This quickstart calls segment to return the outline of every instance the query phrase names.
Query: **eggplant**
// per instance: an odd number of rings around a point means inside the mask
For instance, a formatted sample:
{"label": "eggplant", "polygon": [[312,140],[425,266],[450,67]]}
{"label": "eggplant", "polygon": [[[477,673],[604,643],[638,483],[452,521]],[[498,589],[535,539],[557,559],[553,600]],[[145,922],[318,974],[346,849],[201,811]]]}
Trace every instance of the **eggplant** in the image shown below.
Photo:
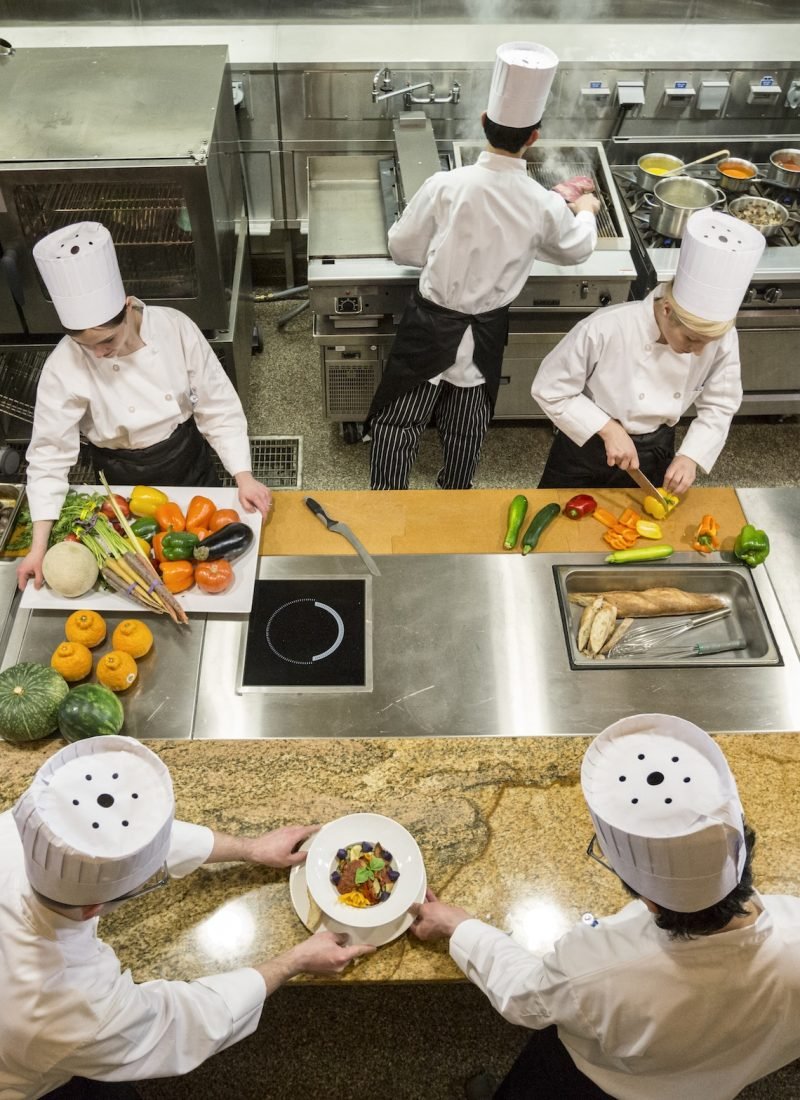
{"label": "eggplant", "polygon": [[210,561],[222,559],[230,561],[239,557],[248,550],[254,540],[254,533],[252,527],[240,522],[227,524],[201,541],[193,550],[193,556],[196,561]]}

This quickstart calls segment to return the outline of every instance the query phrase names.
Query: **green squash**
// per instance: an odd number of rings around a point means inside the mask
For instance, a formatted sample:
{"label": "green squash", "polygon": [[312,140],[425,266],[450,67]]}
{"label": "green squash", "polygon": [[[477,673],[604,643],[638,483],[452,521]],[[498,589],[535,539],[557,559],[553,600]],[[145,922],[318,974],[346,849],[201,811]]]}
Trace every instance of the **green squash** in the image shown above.
{"label": "green squash", "polygon": [[122,704],[116,695],[105,686],[94,684],[82,684],[73,688],[61,703],[58,709],[58,727],[65,740],[72,742],[95,736],[117,734],[121,730],[124,720],[124,712]]}
{"label": "green squash", "polygon": [[11,742],[25,742],[41,739],[56,731],[59,706],[69,691],[67,683],[60,674],[50,667],[32,662],[24,662],[0,672],[0,737]]}

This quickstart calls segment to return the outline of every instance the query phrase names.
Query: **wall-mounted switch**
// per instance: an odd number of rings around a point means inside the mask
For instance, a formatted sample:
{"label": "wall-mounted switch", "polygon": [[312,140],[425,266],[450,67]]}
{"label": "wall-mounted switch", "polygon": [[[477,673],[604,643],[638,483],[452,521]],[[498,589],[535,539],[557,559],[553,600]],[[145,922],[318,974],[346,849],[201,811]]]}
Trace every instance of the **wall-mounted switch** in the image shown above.
{"label": "wall-mounted switch", "polygon": [[730,87],[730,82],[726,80],[703,80],[701,83],[696,105],[699,110],[708,111],[718,111],[722,109]]}

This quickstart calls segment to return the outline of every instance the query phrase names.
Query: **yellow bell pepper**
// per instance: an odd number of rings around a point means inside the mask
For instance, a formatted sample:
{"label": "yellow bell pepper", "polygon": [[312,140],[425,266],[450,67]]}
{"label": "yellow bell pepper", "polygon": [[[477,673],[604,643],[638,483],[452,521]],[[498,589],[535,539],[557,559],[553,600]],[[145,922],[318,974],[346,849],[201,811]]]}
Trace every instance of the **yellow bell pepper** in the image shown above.
{"label": "yellow bell pepper", "polygon": [[636,533],[643,537],[650,539],[659,540],[663,538],[660,526],[652,520],[647,520],[641,519],[635,524]]}
{"label": "yellow bell pepper", "polygon": [[168,503],[168,496],[156,488],[150,486],[136,485],[132,491],[129,502],[129,506],[132,513],[137,516],[143,516],[154,517],[157,508],[164,504]]}
{"label": "yellow bell pepper", "polygon": [[644,511],[656,520],[662,520],[674,510],[680,502],[679,498],[668,492],[664,489],[660,487],[659,492],[661,499],[650,496],[645,497],[643,504]]}

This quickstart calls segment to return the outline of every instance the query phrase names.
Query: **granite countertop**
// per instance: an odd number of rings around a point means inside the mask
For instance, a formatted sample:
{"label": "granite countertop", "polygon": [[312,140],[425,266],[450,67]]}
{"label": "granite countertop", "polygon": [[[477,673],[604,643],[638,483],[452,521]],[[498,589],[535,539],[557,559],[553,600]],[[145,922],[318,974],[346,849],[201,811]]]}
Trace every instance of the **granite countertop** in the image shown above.
{"label": "granite countertop", "polygon": [[[587,738],[523,738],[148,742],[171,769],[180,817],[227,831],[252,835],[281,824],[330,820],[345,813],[370,810],[395,817],[414,833],[425,858],[429,884],[438,895],[509,931],[533,950],[545,948],[586,911],[602,915],[622,906],[627,898],[615,878],[584,855],[593,828],[580,791],[579,769]],[[101,932],[138,981],[159,978],[189,979],[207,973],[257,963],[299,941],[307,934],[289,902],[288,873],[240,864],[208,866],[152,895],[127,904],[101,922]],[[756,882],[762,892],[800,893],[800,855],[796,835],[796,792],[800,784],[800,741],[794,734],[720,737],[718,741],[734,769],[748,818],[760,836],[755,861]],[[422,944],[406,934],[346,972],[345,981],[423,981],[461,978],[444,944]],[[0,806],[5,810],[24,789],[39,765],[63,743],[53,739],[21,748],[0,743]]]}

